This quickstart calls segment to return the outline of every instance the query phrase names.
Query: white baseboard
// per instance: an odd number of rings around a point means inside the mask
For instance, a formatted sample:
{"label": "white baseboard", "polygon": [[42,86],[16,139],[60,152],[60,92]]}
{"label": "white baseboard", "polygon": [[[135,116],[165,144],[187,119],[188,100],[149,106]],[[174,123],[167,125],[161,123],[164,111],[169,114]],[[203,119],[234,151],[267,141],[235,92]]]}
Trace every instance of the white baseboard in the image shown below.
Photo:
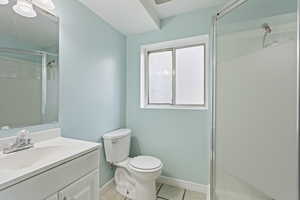
{"label": "white baseboard", "polygon": [[157,181],[157,182],[170,185],[177,187],[178,187],[192,191],[206,193],[204,194],[209,194],[209,185],[205,185],[192,182],[179,179],[164,176],[160,176]]}
{"label": "white baseboard", "polygon": [[114,179],[113,178],[110,180],[101,187],[100,187],[99,191],[100,197],[101,200],[101,196],[106,192],[111,189],[115,186]]}

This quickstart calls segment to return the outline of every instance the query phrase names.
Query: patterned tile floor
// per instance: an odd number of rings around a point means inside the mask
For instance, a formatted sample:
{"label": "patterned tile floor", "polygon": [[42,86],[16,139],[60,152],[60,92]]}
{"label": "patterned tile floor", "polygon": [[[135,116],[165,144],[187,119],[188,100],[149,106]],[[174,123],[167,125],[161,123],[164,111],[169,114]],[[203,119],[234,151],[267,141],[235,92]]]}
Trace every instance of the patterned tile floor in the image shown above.
{"label": "patterned tile floor", "polygon": [[[157,200],[206,200],[206,194],[197,192],[190,191],[180,188],[164,184],[157,184]],[[112,189],[103,194],[102,199],[100,200],[130,200],[121,195],[114,189]]]}

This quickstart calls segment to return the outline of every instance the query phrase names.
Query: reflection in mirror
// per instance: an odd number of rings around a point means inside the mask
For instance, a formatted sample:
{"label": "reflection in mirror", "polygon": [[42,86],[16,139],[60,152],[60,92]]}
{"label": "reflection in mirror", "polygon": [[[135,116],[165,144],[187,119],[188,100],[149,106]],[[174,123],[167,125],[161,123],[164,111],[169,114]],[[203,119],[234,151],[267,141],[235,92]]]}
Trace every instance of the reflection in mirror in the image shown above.
{"label": "reflection in mirror", "polygon": [[33,18],[28,18],[17,14],[12,8],[17,2],[13,0],[6,5],[0,5],[0,22],[1,26],[0,33],[0,123],[0,131],[15,128],[44,124],[53,123],[58,121],[58,93],[59,59],[58,55],[59,43],[59,23],[58,18],[34,6],[37,16]]}

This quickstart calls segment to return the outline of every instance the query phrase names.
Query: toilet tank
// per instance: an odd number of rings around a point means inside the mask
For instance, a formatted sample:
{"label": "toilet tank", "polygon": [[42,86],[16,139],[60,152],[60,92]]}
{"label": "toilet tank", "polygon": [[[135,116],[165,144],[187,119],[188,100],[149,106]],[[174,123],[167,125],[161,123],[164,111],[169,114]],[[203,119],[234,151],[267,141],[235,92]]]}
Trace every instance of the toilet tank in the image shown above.
{"label": "toilet tank", "polygon": [[107,162],[112,163],[117,163],[126,160],[129,156],[130,144],[131,130],[129,129],[119,129],[108,133],[103,136],[105,152]]}

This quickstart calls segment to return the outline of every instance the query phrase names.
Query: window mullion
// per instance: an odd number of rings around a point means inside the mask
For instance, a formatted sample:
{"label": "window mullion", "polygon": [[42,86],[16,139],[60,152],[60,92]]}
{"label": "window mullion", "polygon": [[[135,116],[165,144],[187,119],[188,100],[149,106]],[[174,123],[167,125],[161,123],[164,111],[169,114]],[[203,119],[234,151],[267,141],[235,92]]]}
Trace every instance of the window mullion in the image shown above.
{"label": "window mullion", "polygon": [[176,105],[176,50],[174,47],[172,50],[172,105]]}
{"label": "window mullion", "polygon": [[144,79],[145,77],[145,92],[146,90],[145,95],[146,93],[145,98],[145,103],[146,101],[149,106],[150,102],[149,86],[150,84],[149,82],[150,80],[149,75],[150,77],[149,61],[149,52],[145,51],[146,56],[147,55],[145,59],[145,68],[144,73],[145,71],[144,77],[145,75]]}

